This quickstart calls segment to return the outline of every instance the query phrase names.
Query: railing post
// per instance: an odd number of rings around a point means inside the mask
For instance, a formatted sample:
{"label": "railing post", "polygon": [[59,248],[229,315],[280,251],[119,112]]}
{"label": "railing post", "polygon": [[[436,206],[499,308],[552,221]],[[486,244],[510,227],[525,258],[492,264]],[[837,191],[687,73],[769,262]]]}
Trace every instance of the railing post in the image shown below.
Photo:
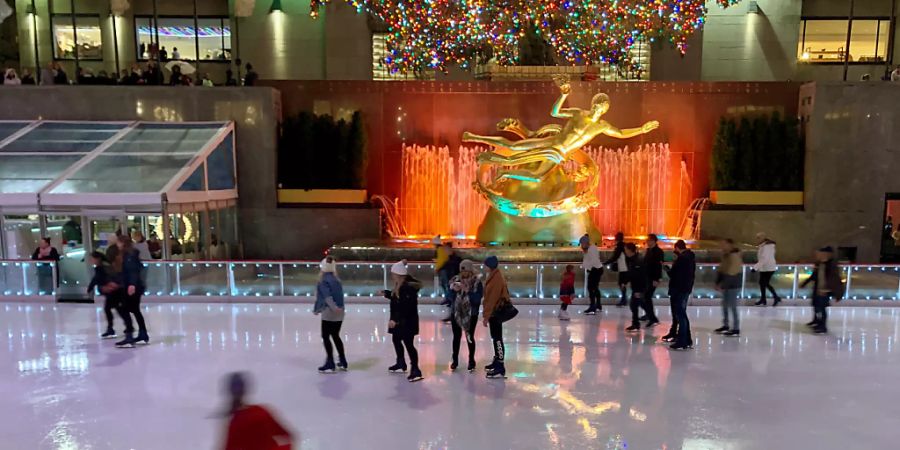
{"label": "railing post", "polygon": [[535,280],[536,285],[534,291],[534,295],[538,298],[544,298],[544,266],[541,264],[535,264],[535,276],[537,277]]}
{"label": "railing post", "polygon": [[181,263],[175,263],[176,275],[176,296],[181,296],[182,294],[181,285],[181,281],[180,277],[181,273]]}
{"label": "railing post", "polygon": [[[583,282],[583,287],[584,297],[587,298],[589,297],[588,288],[588,271],[585,269],[583,269],[583,275],[584,273]],[[602,295],[600,299],[598,299],[598,304],[601,299],[602,299]],[[576,297],[577,299],[577,294]]]}
{"label": "railing post", "polygon": [[847,273],[847,281],[846,279],[844,298],[849,300],[850,296],[851,282],[853,269],[851,265],[846,267]]}
{"label": "railing post", "polygon": [[226,263],[227,270],[228,290],[230,296],[235,297],[237,296],[236,288],[233,269],[234,263]]}
{"label": "railing post", "polygon": [[[27,296],[28,294],[27,268],[27,263],[21,263],[22,272],[23,286],[23,295]],[[40,294],[40,291],[36,293]]]}
{"label": "railing post", "polygon": [[57,289],[59,281],[58,276],[58,260],[57,262],[51,263],[52,277],[51,295],[56,297]]}
{"label": "railing post", "polygon": [[[900,300],[900,276],[898,276],[898,287],[897,292],[894,297],[895,300]],[[900,271],[898,271],[895,267],[895,274],[896,274],[900,275]]]}
{"label": "railing post", "polygon": [[442,292],[442,287],[440,283],[440,278],[435,266],[432,263],[431,267],[434,274],[433,281],[434,288],[434,292],[431,298],[438,298],[442,294],[446,294]]}
{"label": "railing post", "polygon": [[278,263],[279,271],[280,292],[280,296],[284,297],[285,293],[284,270],[284,264],[282,263]]}
{"label": "railing post", "polygon": [[388,290],[388,265],[386,264],[381,264],[382,269],[383,273],[383,290]]}
{"label": "railing post", "polygon": [[742,265],[741,280],[741,287],[740,298],[743,299],[745,298],[745,293],[746,275],[747,267],[746,265]]}
{"label": "railing post", "polygon": [[796,299],[798,297],[799,279],[800,274],[799,271],[799,265],[795,265],[797,266],[794,266],[794,273],[792,289],[792,299]]}

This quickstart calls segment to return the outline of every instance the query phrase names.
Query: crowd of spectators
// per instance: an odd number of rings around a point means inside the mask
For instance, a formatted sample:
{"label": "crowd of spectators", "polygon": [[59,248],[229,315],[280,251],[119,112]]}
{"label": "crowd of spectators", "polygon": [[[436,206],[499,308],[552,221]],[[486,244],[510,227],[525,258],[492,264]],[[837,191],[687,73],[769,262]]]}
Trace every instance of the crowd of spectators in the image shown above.
{"label": "crowd of spectators", "polygon": [[259,77],[250,63],[245,64],[243,76],[237,78],[231,69],[226,70],[224,79],[217,82],[212,79],[208,73],[195,71],[193,66],[186,62],[174,61],[162,67],[152,59],[142,66],[136,63],[129,69],[123,69],[119,75],[102,70],[95,72],[89,68],[79,67],[74,77],[70,77],[58,62],[54,61],[41,71],[39,81],[29,69],[25,67],[20,75],[14,68],[6,68],[3,77],[2,85],[67,85],[71,84],[84,85],[121,85],[134,86],[138,85],[201,86],[209,87],[218,86],[254,86]]}

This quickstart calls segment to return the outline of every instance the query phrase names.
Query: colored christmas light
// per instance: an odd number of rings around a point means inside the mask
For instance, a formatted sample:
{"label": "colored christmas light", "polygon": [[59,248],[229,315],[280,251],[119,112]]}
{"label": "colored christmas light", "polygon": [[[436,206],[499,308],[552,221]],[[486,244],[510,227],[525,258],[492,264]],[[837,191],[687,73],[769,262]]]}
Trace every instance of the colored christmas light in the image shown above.
{"label": "colored christmas light", "polygon": [[[607,63],[625,70],[641,70],[629,51],[641,42],[667,41],[682,53],[686,52],[689,37],[702,28],[707,12],[704,0],[345,0],[358,11],[370,13],[388,26],[386,44],[390,55],[383,61],[392,71],[411,72],[432,69],[444,71],[453,64],[466,68],[489,57],[501,65],[517,65],[519,41],[529,32],[534,32],[551,46],[562,60],[573,65],[587,65]],[[331,0],[310,0],[311,16],[317,17],[320,9]],[[741,0],[716,0],[719,6],[725,8],[736,4]]]}

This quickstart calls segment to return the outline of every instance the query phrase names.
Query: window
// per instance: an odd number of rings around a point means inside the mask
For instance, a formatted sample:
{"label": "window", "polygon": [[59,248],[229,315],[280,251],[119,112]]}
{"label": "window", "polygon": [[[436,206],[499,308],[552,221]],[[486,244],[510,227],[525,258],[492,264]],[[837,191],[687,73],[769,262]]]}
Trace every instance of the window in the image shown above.
{"label": "window", "polygon": [[[884,64],[890,37],[890,18],[865,18],[849,20],[841,18],[824,18],[822,19],[803,19],[801,23],[798,53],[798,60],[802,62],[822,64],[833,63],[844,63],[845,57],[850,63],[867,64]],[[850,32],[850,46],[847,52],[847,38],[848,28],[852,28]]]}
{"label": "window", "polygon": [[79,60],[102,60],[102,41],[99,15],[75,15],[75,27],[73,28],[73,15],[56,15],[52,16],[53,51],[55,59],[76,59],[76,42],[77,44],[77,55]]}
{"label": "window", "polygon": [[198,18],[196,28],[193,17],[158,17],[158,28],[154,27],[152,17],[135,16],[135,29],[138,57],[142,60],[151,59],[154,52],[153,43],[158,41],[159,59],[164,61],[175,59],[194,61],[198,60],[197,49],[199,44],[199,60],[204,61],[231,61],[231,37],[230,22],[228,18],[216,17],[212,18],[208,17]]}

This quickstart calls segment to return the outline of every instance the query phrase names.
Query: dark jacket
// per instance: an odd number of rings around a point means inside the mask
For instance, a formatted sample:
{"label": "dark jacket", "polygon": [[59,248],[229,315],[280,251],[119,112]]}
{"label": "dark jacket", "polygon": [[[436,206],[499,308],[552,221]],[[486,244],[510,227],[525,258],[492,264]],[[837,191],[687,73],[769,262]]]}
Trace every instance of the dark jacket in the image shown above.
{"label": "dark jacket", "polygon": [[671,268],[668,272],[670,279],[668,293],[669,295],[690,294],[693,289],[695,278],[696,265],[694,253],[689,249],[686,250],[677,256]]}
{"label": "dark jacket", "polygon": [[119,273],[120,285],[126,288],[130,286],[135,286],[137,292],[143,292],[145,287],[143,282],[142,275],[143,266],[140,260],[139,253],[137,249],[132,248],[131,250],[121,255],[122,261],[121,272]]}
{"label": "dark jacket", "polygon": [[835,260],[832,259],[825,263],[818,263],[809,278],[804,281],[801,286],[805,288],[808,284],[813,283],[813,295],[818,295],[820,290],[818,273],[824,265],[825,272],[825,281],[827,285],[825,289],[822,289],[830,294],[830,296],[838,300],[842,299],[844,292],[844,286],[841,277],[841,271]]}
{"label": "dark jacket", "polygon": [[115,283],[115,276],[111,267],[108,263],[102,261],[102,263],[94,267],[94,273],[87,289],[89,293],[93,292],[95,288],[100,288],[102,293],[107,294],[102,292],[104,287],[111,283]]}
{"label": "dark jacket", "polygon": [[41,257],[39,248],[35,250],[32,256],[32,260],[43,261],[59,261],[60,257],[58,251],[53,247],[51,247],[48,257]]}
{"label": "dark jacket", "polygon": [[460,265],[462,260],[459,256],[454,253],[451,253],[448,258],[447,262],[444,264],[440,270],[446,272],[448,279],[449,279],[459,274],[460,270]]}
{"label": "dark jacket", "polygon": [[619,271],[619,268],[617,262],[620,257],[624,252],[625,246],[625,242],[617,242],[612,257],[603,263],[605,267],[610,265],[613,271]]}
{"label": "dark jacket", "polygon": [[644,260],[644,265],[646,269],[647,275],[649,281],[661,281],[663,274],[663,264],[665,256],[663,250],[657,246],[652,248],[648,248],[645,253]]}
{"label": "dark jacket", "polygon": [[648,290],[649,282],[647,268],[644,260],[640,255],[636,254],[633,256],[627,258],[629,280],[633,293],[640,293],[643,295]]}
{"label": "dark jacket", "polygon": [[419,332],[418,299],[418,293],[422,286],[420,282],[408,274],[399,289],[398,296],[391,291],[384,291],[384,297],[390,300],[390,319],[396,323],[395,327],[387,331],[392,334],[398,334],[401,336],[416,336]]}
{"label": "dark jacket", "polygon": [[58,69],[55,73],[54,78],[54,84],[57,85],[68,85],[68,79],[67,75],[62,69]]}

